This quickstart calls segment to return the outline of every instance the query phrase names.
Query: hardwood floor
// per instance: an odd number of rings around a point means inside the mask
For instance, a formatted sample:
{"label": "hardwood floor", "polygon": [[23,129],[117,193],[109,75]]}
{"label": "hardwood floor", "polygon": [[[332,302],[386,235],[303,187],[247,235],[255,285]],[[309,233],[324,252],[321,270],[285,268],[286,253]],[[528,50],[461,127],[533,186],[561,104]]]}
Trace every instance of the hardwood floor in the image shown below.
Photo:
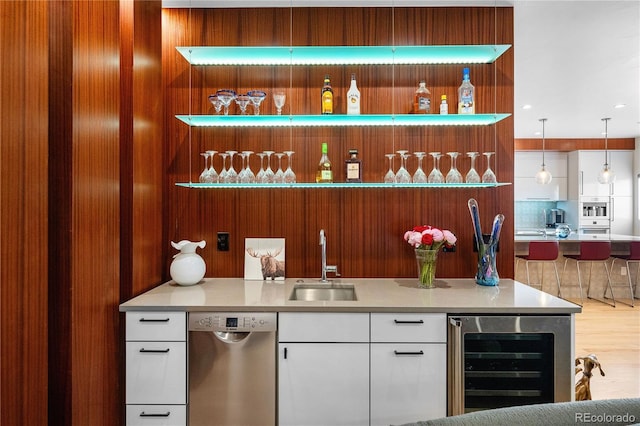
{"label": "hardwood floor", "polygon": [[[614,308],[606,304],[591,300],[585,300],[582,313],[576,314],[575,335],[575,357],[582,357],[591,354],[596,355],[605,373],[604,377],[595,369],[590,383],[593,400],[617,398],[640,397],[640,300],[636,299],[634,308],[618,302]],[[575,378],[582,377],[580,373]]]}

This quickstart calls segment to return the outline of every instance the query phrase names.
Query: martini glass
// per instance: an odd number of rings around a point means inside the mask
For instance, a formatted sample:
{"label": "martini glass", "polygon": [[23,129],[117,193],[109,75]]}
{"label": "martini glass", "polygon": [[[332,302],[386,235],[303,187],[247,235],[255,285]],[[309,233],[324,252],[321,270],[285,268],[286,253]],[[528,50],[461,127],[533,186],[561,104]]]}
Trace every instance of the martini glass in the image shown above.
{"label": "martini glass", "polygon": [[221,89],[216,92],[217,98],[221,101],[224,108],[224,115],[228,115],[229,111],[229,107],[234,99],[236,98],[236,92],[230,89]]}
{"label": "martini glass", "polygon": [[253,155],[253,151],[244,151],[242,152],[246,158],[246,166],[244,170],[245,172],[241,181],[243,183],[251,183],[255,182],[256,178],[255,174],[252,171],[250,167],[250,157],[252,153]]}
{"label": "martini glass", "polygon": [[469,156],[471,160],[470,168],[465,177],[465,182],[470,183],[481,183],[481,178],[475,168],[475,162],[480,153],[476,152],[467,152],[467,156]]}
{"label": "martini glass", "polygon": [[284,173],[284,182],[287,183],[296,183],[296,176],[292,169],[291,164],[292,166],[292,155],[295,153],[292,151],[287,151],[283,152],[287,155],[288,162],[288,166],[285,172]]}
{"label": "martini glass", "polygon": [[210,156],[209,152],[204,152],[200,154],[204,159],[204,167],[199,177],[199,182],[202,183],[210,183],[211,181],[211,177],[209,173],[209,171],[208,160]]}
{"label": "martini glass", "polygon": [[218,151],[211,150],[205,151],[210,154],[211,161],[210,163],[209,172],[212,184],[213,183],[217,183],[219,178],[218,174],[214,167],[213,162],[214,157],[217,152]]}
{"label": "martini glass", "polygon": [[222,169],[219,175],[219,182],[222,183],[228,183],[227,177],[226,160],[229,154],[227,153],[219,153],[223,160]]}
{"label": "martini glass", "polygon": [[408,150],[399,150],[395,151],[400,155],[401,161],[401,165],[399,169],[396,173],[396,183],[411,183],[411,176],[405,167],[406,163],[407,156]]}
{"label": "martini glass", "polygon": [[425,152],[415,152],[414,154],[418,159],[418,167],[412,178],[414,183],[427,183],[427,176],[423,170],[422,167],[422,162],[425,155]]}
{"label": "martini glass", "polygon": [[446,183],[463,183],[463,178],[461,174],[458,170],[456,164],[457,158],[459,154],[458,152],[450,152],[446,153],[451,157],[451,167],[445,178]]}
{"label": "martini glass", "polygon": [[274,176],[274,183],[283,183],[284,181],[284,172],[282,169],[281,165],[281,161],[282,157],[286,154],[282,153],[275,153],[275,154],[278,159],[278,168]]}
{"label": "martini glass", "polygon": [[266,97],[266,93],[264,91],[258,90],[252,90],[247,93],[254,107],[254,115],[259,115],[260,113],[259,107],[262,102]]}
{"label": "martini glass", "polygon": [[260,167],[259,171],[256,175],[255,181],[259,183],[263,183],[263,177],[265,173],[264,166],[264,157],[267,155],[263,152],[259,153],[257,153],[260,159]]}
{"label": "martini glass", "polygon": [[277,109],[277,115],[281,115],[282,113],[282,109],[285,104],[286,100],[286,95],[284,91],[277,91],[273,93],[273,97],[274,103]]}
{"label": "martini glass", "polygon": [[213,105],[217,114],[220,114],[223,105],[221,101],[216,94],[213,94],[208,97],[209,100]]}
{"label": "martini glass", "polygon": [[445,179],[444,180],[444,176],[440,170],[439,164],[442,154],[439,152],[432,152],[428,153],[433,157],[433,168],[429,175],[427,179],[429,183],[443,183]]}
{"label": "martini glass", "polygon": [[241,111],[241,115],[246,115],[246,110],[248,105],[251,101],[251,99],[245,94],[241,94],[243,95],[238,95],[235,99],[236,104],[238,105]]}
{"label": "martini glass", "polygon": [[495,153],[493,152],[484,152],[483,155],[485,155],[487,159],[487,168],[482,177],[482,182],[485,183],[497,183],[497,179],[495,173],[492,171],[491,166],[491,156]]}
{"label": "martini glass", "polygon": [[237,151],[230,150],[225,153],[229,154],[230,160],[230,166],[228,170],[227,171],[227,181],[230,183],[237,183],[238,181],[238,175],[234,168],[233,164],[233,160],[234,156],[237,152]]}
{"label": "martini glass", "polygon": [[393,170],[393,159],[395,156],[395,154],[385,154],[385,155],[389,160],[389,168],[387,172],[384,177],[384,182],[387,183],[395,183],[396,181],[396,176]]}
{"label": "martini glass", "polygon": [[263,176],[262,177],[262,183],[274,183],[274,177],[275,175],[270,166],[270,158],[274,151],[264,151],[265,156],[266,154],[267,160],[267,168],[266,168]]}

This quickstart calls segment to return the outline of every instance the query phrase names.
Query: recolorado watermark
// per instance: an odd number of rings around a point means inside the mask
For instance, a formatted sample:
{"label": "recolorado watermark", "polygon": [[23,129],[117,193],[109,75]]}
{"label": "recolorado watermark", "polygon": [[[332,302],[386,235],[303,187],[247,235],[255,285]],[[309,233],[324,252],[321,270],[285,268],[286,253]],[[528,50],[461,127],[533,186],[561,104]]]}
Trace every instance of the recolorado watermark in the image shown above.
{"label": "recolorado watermark", "polygon": [[637,422],[634,415],[629,413],[621,414],[598,413],[580,412],[576,412],[575,415],[575,423],[624,423],[628,424]]}

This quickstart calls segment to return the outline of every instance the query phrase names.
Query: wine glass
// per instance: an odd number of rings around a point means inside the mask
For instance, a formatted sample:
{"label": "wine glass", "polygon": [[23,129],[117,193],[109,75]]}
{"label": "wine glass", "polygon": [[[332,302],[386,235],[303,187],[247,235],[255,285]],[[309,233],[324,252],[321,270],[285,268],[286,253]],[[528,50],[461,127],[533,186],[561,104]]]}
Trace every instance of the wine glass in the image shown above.
{"label": "wine glass", "polygon": [[223,161],[222,168],[221,172],[220,172],[218,181],[221,183],[228,183],[227,177],[226,160],[226,158],[230,155],[227,153],[219,153],[219,154],[222,158]]}
{"label": "wine glass", "polygon": [[282,153],[275,153],[275,154],[278,159],[278,168],[274,176],[274,183],[283,183],[284,181],[284,172],[281,167],[281,161],[282,157],[286,154]]}
{"label": "wine glass", "polygon": [[254,115],[259,115],[260,111],[259,110],[260,105],[262,102],[266,97],[267,96],[265,92],[260,90],[252,90],[247,93],[254,107]]}
{"label": "wine glass", "polygon": [[400,155],[401,161],[401,165],[399,169],[396,173],[396,183],[411,183],[411,176],[407,170],[405,166],[408,155],[407,156],[408,150],[399,150],[395,151]]}
{"label": "wine glass", "polygon": [[487,168],[482,177],[482,182],[485,183],[497,183],[497,179],[495,173],[492,171],[491,166],[491,156],[495,153],[493,152],[484,152],[483,155],[485,155],[487,159]]}
{"label": "wine glass", "polygon": [[446,183],[463,183],[463,178],[461,174],[458,170],[456,164],[457,158],[459,154],[458,152],[450,152],[446,153],[451,157],[451,167],[445,178]]}
{"label": "wine glass", "polygon": [[218,174],[214,167],[213,162],[214,157],[217,152],[218,151],[212,150],[205,151],[210,154],[211,161],[210,164],[209,170],[210,178],[212,183],[217,183],[219,178]]}
{"label": "wine glass", "polygon": [[211,94],[213,95],[209,95],[208,99],[213,105],[217,114],[220,114],[223,105],[221,100],[220,100],[216,94]]}
{"label": "wine glass", "polygon": [[273,97],[274,103],[277,109],[277,115],[281,115],[282,113],[282,109],[285,104],[286,100],[286,93],[283,91],[277,91],[273,93]]}
{"label": "wine glass", "polygon": [[250,167],[250,157],[252,153],[253,155],[253,151],[245,151],[241,152],[243,153],[246,159],[246,166],[244,170],[245,172],[241,181],[243,183],[251,183],[255,182],[256,178],[255,174],[252,171]]}
{"label": "wine glass", "polygon": [[422,168],[422,163],[425,152],[414,152],[414,155],[417,157],[418,161],[418,166],[412,178],[414,183],[427,183],[427,176],[424,172]]}
{"label": "wine glass", "polygon": [[294,151],[287,151],[283,152],[287,155],[288,162],[288,166],[285,172],[284,173],[284,182],[287,183],[296,183],[296,176],[292,169],[292,156],[294,153]]}
{"label": "wine glass", "polygon": [[202,183],[210,183],[210,179],[211,179],[209,172],[208,160],[210,156],[209,152],[204,152],[199,155],[203,156],[204,160],[204,167],[199,177],[199,182]]}
{"label": "wine glass", "polygon": [[393,170],[393,159],[395,156],[395,154],[385,154],[385,155],[389,160],[389,168],[387,172],[384,177],[384,182],[387,183],[395,183],[396,181],[396,176]]}
{"label": "wine glass", "polygon": [[479,154],[478,152],[467,152],[467,156],[469,156],[471,160],[470,168],[468,172],[465,177],[465,182],[470,183],[481,183],[481,178],[475,168],[475,161]]}
{"label": "wine glass", "polygon": [[442,155],[440,152],[431,152],[429,153],[433,158],[433,168],[429,175],[427,179],[429,183],[443,183],[445,179],[443,174],[440,172],[439,162]]}
{"label": "wine glass", "polygon": [[260,159],[260,167],[259,171],[256,175],[255,180],[256,182],[261,183],[263,182],[263,177],[265,173],[264,166],[264,157],[267,155],[263,152],[259,153],[257,153]]}
{"label": "wine glass", "polygon": [[234,99],[236,98],[236,92],[230,89],[221,89],[216,92],[217,97],[221,102],[224,109],[224,115],[228,115],[229,111],[229,107]]}
{"label": "wine glass", "polygon": [[275,175],[270,166],[270,158],[274,151],[264,151],[265,156],[266,154],[267,160],[267,168],[266,168],[263,176],[262,177],[262,183],[274,183],[274,177]]}
{"label": "wine glass", "polygon": [[230,150],[225,153],[229,154],[230,160],[230,166],[228,170],[227,171],[227,182],[232,183],[237,183],[238,179],[238,175],[234,168],[233,163],[233,158],[237,151]]}
{"label": "wine glass", "polygon": [[241,94],[243,95],[238,95],[235,99],[236,104],[238,105],[241,111],[241,115],[246,115],[246,110],[248,105],[251,101],[251,99],[245,94]]}
{"label": "wine glass", "polygon": [[237,182],[240,183],[247,183],[245,182],[244,181],[244,177],[246,173],[246,155],[244,151],[237,154],[241,157],[241,169],[237,176]]}

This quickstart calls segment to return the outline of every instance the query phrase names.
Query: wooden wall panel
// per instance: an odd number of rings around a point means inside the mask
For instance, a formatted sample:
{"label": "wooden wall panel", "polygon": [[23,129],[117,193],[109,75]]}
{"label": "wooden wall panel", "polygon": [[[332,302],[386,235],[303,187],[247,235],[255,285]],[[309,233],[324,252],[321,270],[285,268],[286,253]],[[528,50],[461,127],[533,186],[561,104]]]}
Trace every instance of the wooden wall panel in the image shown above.
{"label": "wooden wall panel", "polygon": [[[204,162],[198,153],[207,150],[295,151],[292,164],[299,181],[313,181],[322,141],[328,141],[336,181],[344,180],[343,163],[349,148],[357,148],[363,160],[365,181],[381,181],[388,167],[384,154],[401,149],[413,151],[495,151],[494,168],[501,182],[513,181],[513,118],[488,128],[429,128],[209,129],[190,129],[173,117],[178,113],[213,114],[206,96],[225,86],[243,92],[254,87],[264,89],[270,94],[276,87],[289,90],[284,113],[319,114],[319,99],[323,76],[329,72],[337,99],[336,113],[344,113],[343,104],[351,73],[355,71],[362,96],[362,113],[408,113],[418,81],[425,78],[436,106],[440,95],[447,93],[453,113],[463,65],[426,66],[310,67],[190,67],[174,48],[179,45],[323,45],[460,44],[513,43],[512,8],[317,8],[252,9],[164,10],[163,64],[165,80],[167,165],[169,238],[208,241],[202,253],[208,266],[207,277],[243,276],[244,237],[284,237],[287,241],[287,276],[315,277],[320,275],[319,229],[327,230],[329,263],[337,264],[344,277],[415,277],[415,262],[412,251],[402,239],[403,232],[417,224],[429,224],[453,230],[460,240],[457,252],[440,255],[438,277],[474,276],[477,256],[472,251],[473,232],[466,202],[471,196],[479,201],[484,228],[488,230],[494,215],[502,212],[506,217],[498,265],[502,277],[513,277],[513,186],[490,189],[324,189],[195,190],[175,187],[174,182],[197,181]],[[471,65],[471,79],[478,92],[477,112],[513,112],[513,48],[492,65]],[[230,232],[230,252],[217,252],[215,246],[217,232]],[[261,107],[263,114],[276,113],[270,95]],[[469,168],[469,159],[461,155],[457,166],[464,174]],[[251,164],[255,172],[259,167],[259,159],[254,154]],[[450,165],[448,157],[440,165],[446,174]],[[418,163],[412,157],[407,168],[414,171]],[[477,165],[483,172],[486,162],[481,158]],[[222,163],[217,156],[214,164],[219,171]],[[237,171],[241,165],[239,157],[233,162]],[[430,171],[431,163],[428,158],[423,166]]]}
{"label": "wooden wall panel", "polygon": [[47,425],[47,331],[47,274],[48,236],[47,207],[48,159],[47,155],[48,53],[47,1],[11,2],[2,1],[0,5],[0,106],[0,392],[0,425]]}
{"label": "wooden wall panel", "polygon": [[[603,138],[593,139],[578,139],[568,138],[566,139],[545,139],[545,149],[552,151],[596,150],[601,150],[605,149],[605,143]],[[607,149],[635,150],[635,138],[612,138],[607,141]],[[514,144],[515,150],[542,150],[542,140],[540,139],[515,139]]]}

